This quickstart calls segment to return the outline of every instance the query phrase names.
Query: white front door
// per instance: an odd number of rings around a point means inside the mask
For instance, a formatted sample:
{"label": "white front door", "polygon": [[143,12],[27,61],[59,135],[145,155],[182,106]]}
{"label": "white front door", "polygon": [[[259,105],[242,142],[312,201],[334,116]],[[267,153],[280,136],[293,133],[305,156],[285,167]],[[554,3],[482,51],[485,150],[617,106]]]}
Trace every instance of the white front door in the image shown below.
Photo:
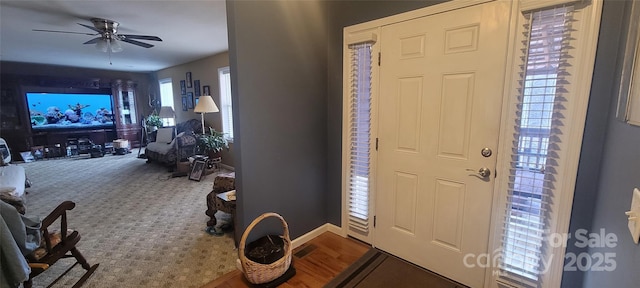
{"label": "white front door", "polygon": [[[377,178],[375,246],[423,267],[472,287],[482,287],[486,270],[478,267],[472,268],[465,264],[474,264],[478,256],[487,252],[498,141],[509,25],[510,1],[497,1],[446,12],[382,27],[380,40],[381,50],[379,115],[379,144]],[[484,177],[477,172],[482,168],[490,169],[492,175]],[[482,156],[483,147],[493,151]]]}

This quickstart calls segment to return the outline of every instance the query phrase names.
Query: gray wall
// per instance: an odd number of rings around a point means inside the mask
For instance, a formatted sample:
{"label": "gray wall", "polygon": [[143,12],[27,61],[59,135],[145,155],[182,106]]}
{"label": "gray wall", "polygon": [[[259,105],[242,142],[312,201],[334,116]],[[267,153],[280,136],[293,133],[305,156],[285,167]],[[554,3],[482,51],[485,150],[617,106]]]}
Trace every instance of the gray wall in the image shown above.
{"label": "gray wall", "polygon": [[326,223],[326,122],[327,57],[326,50],[326,5],[320,1],[227,1],[227,8],[234,117],[236,180],[238,194],[236,224],[236,233],[241,233],[252,220],[264,212],[272,211],[280,214],[288,221],[292,239]]}
{"label": "gray wall", "polygon": [[[640,283],[639,267],[640,263],[640,247],[634,243],[627,228],[627,219],[624,212],[629,210],[633,187],[640,187],[640,127],[631,126],[617,120],[615,116],[616,101],[615,88],[619,79],[618,74],[621,64],[622,50],[615,51],[620,47],[624,47],[624,42],[615,42],[615,36],[608,36],[602,34],[624,35],[626,29],[630,24],[628,13],[630,6],[628,1],[605,1],[605,9],[603,15],[603,21],[597,59],[598,63],[594,77],[602,87],[598,87],[595,81],[592,90],[592,97],[602,94],[601,98],[610,98],[610,106],[604,105],[598,109],[609,108],[606,131],[606,139],[600,167],[599,185],[597,185],[597,198],[592,210],[581,215],[575,215],[574,219],[580,216],[585,217],[592,216],[591,232],[597,232],[603,228],[608,233],[617,234],[618,242],[616,247],[591,248],[588,253],[615,253],[616,269],[612,272],[585,272],[583,287],[639,287]],[[564,287],[577,287],[572,284]],[[638,25],[636,18],[633,25]],[[588,154],[581,159],[588,159]],[[617,61],[615,68],[611,69]]]}
{"label": "gray wall", "polygon": [[[615,104],[616,97],[614,95],[615,84],[614,80],[617,68],[616,61],[621,33],[620,33],[624,11],[624,1],[606,1],[604,4],[592,84],[579,166],[573,205],[569,233],[574,236],[578,229],[592,230],[593,218],[593,212],[597,205],[597,199],[600,189],[599,182],[603,157],[603,151],[607,134],[607,123],[616,116],[609,113],[609,107]],[[563,275],[562,287],[581,287],[583,283],[584,271],[565,271]],[[568,240],[567,253],[578,255],[582,253],[588,253],[588,247],[580,248],[576,246],[575,237]]]}

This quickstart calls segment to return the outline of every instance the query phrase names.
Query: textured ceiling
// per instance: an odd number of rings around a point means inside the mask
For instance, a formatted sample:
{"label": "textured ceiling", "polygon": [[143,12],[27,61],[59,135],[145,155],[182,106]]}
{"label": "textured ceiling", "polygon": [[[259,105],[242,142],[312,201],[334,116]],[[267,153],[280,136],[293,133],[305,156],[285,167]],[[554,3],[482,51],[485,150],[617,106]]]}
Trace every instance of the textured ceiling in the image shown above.
{"label": "textured ceiling", "polygon": [[[0,60],[125,71],[155,71],[199,59],[228,50],[225,0],[177,0],[169,1],[163,0],[125,1],[119,0],[81,1],[77,0],[57,1],[11,1],[1,0],[0,5]],[[111,65],[108,53],[101,52],[95,49],[94,45],[82,45],[87,41],[97,36],[31,31],[35,29],[57,30],[89,33],[93,31],[77,24],[81,23],[92,26],[90,19],[98,17],[120,22],[119,34],[153,35],[162,38],[162,42],[142,41],[156,46],[148,49],[122,42],[123,51],[111,54]]]}

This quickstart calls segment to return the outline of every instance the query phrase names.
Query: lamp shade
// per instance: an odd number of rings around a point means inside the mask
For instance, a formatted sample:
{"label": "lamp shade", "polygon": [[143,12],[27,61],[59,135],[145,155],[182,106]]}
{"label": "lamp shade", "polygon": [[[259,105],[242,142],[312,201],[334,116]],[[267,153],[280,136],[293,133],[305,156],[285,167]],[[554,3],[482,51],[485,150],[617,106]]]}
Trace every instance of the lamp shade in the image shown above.
{"label": "lamp shade", "polygon": [[198,113],[202,113],[219,112],[219,110],[217,106],[210,95],[204,95],[199,97],[199,101],[197,105],[195,106],[194,111],[194,112]]}
{"label": "lamp shade", "polygon": [[161,118],[173,118],[175,117],[175,113],[172,107],[170,106],[162,106],[159,112],[158,116]]}

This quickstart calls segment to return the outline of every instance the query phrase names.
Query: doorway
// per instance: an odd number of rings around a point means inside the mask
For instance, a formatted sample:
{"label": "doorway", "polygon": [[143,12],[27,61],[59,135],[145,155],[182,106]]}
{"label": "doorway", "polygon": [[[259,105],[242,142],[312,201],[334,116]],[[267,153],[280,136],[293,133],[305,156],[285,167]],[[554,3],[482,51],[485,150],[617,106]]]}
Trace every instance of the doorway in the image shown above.
{"label": "doorway", "polygon": [[375,246],[402,258],[472,287],[483,286],[485,270],[478,267],[472,268],[465,266],[464,256],[468,254],[478,255],[486,253],[489,239],[496,153],[498,143],[508,39],[508,25],[493,25],[496,17],[509,17],[510,2],[498,1],[449,11],[382,27],[379,44],[381,52],[378,128],[378,156],[376,207]]}

